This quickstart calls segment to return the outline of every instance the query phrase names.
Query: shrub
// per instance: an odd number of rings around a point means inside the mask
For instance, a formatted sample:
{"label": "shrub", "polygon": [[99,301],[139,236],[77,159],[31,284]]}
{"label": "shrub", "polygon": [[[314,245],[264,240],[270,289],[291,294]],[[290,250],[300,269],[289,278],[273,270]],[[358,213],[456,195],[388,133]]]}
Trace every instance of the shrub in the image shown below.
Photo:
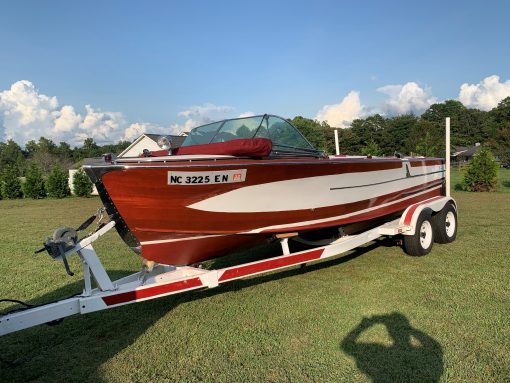
{"label": "shrub", "polygon": [[48,193],[49,197],[56,198],[64,198],[70,195],[70,191],[68,183],[68,174],[58,166],[54,166],[49,175],[46,181],[46,189]]}
{"label": "shrub", "polygon": [[470,163],[466,169],[463,178],[463,190],[479,192],[492,191],[496,190],[498,183],[498,165],[491,151],[486,147],[482,147],[473,157]]}
{"label": "shrub", "polygon": [[84,171],[80,168],[74,175],[73,182],[73,193],[78,196],[83,197],[89,197],[93,190],[93,185],[89,178]]}
{"label": "shrub", "polygon": [[18,171],[15,167],[9,166],[4,170],[0,184],[1,188],[1,194],[2,198],[7,199],[13,199],[22,198],[23,194],[22,193],[21,183],[18,177]]}
{"label": "shrub", "polygon": [[37,165],[33,162],[32,162],[26,172],[26,180],[22,187],[23,192],[26,198],[31,198],[36,199],[40,198],[44,198],[46,195],[44,184],[44,180],[41,172]]}

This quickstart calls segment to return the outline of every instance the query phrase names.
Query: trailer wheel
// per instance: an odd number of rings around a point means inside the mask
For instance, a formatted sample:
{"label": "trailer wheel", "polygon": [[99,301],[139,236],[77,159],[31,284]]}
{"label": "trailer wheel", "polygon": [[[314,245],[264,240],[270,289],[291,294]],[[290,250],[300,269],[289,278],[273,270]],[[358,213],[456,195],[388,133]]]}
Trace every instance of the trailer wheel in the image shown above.
{"label": "trailer wheel", "polygon": [[425,209],[420,214],[417,221],[416,226],[415,234],[411,235],[404,235],[404,250],[408,255],[415,256],[422,256],[430,253],[434,240],[434,232],[431,220],[431,213],[430,209]]}
{"label": "trailer wheel", "polygon": [[444,208],[432,217],[432,222],[434,233],[434,238],[437,243],[445,244],[453,242],[456,238],[457,232],[457,213],[455,208],[452,203],[448,203],[443,207]]}

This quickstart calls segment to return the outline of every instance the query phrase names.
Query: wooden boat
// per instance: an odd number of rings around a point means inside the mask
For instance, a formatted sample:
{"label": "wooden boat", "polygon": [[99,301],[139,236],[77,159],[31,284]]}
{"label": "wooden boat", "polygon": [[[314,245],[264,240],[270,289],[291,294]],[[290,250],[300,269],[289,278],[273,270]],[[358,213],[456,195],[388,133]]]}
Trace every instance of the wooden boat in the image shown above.
{"label": "wooden boat", "polygon": [[180,148],[148,153],[143,157],[118,159],[111,162],[84,166],[86,171],[95,184],[108,213],[115,222],[117,230],[126,243],[144,258],[162,264],[187,265],[220,256],[237,249],[267,241],[282,233],[296,233],[300,235],[328,228],[341,228],[354,223],[365,222],[403,212],[410,205],[444,194],[445,165],[442,158],[382,158],[354,156],[327,156],[314,148],[294,126],[284,119],[270,115],[220,121],[193,129]]}

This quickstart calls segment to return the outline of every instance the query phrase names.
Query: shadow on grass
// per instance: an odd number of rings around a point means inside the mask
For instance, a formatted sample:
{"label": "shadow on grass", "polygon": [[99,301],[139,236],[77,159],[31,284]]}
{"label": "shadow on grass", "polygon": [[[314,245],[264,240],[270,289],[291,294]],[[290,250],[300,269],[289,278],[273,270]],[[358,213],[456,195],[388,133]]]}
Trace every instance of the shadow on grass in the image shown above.
{"label": "shadow on grass", "polygon": [[[118,353],[132,344],[156,322],[180,304],[264,283],[305,273],[309,273],[350,261],[380,246],[393,246],[389,241],[380,240],[367,246],[347,253],[341,257],[297,268],[259,276],[244,280],[236,280],[216,288],[185,293],[80,316],[73,316],[57,326],[43,325],[4,336],[0,338],[0,381],[10,382],[43,381],[83,381],[96,382],[103,381],[101,366]],[[38,298],[37,302],[43,303],[67,296],[71,293],[81,291],[84,282],[78,281],[59,290]],[[128,274],[127,271],[108,271],[113,279]],[[225,267],[229,264],[229,259],[218,259],[214,267]],[[273,250],[268,250],[262,257],[274,256]],[[254,255],[248,252],[243,262],[249,261]]]}
{"label": "shadow on grass", "polygon": [[502,186],[506,188],[510,188],[510,180],[502,180],[502,183],[501,181]]}
{"label": "shadow on grass", "polygon": [[[443,372],[443,355],[442,348],[438,342],[425,333],[411,326],[408,319],[400,313],[395,313],[365,318],[341,341],[341,349],[347,354],[354,358],[358,369],[369,377],[374,383],[391,382],[438,382]],[[378,343],[369,343],[357,341],[363,332],[378,324],[384,325],[392,341],[392,345],[385,345]]]}

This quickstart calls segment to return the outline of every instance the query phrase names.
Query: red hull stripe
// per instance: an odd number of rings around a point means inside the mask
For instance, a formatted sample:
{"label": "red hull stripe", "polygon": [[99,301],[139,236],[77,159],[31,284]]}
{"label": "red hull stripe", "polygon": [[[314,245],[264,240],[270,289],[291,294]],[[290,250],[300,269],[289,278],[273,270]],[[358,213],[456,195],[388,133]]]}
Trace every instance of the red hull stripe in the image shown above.
{"label": "red hull stripe", "polygon": [[419,206],[424,203],[443,198],[443,196],[439,196],[431,199],[427,201],[423,201],[419,203],[417,203],[411,206],[406,214],[404,221],[404,225],[410,225],[414,213]]}
{"label": "red hull stripe", "polygon": [[102,298],[105,304],[109,306],[120,304],[143,299],[174,292],[203,286],[203,285],[199,277],[186,280],[174,282],[167,284],[127,292],[108,296]]}
{"label": "red hull stripe", "polygon": [[220,282],[266,271],[289,266],[309,261],[315,260],[320,258],[324,250],[323,248],[302,253],[292,256],[288,256],[269,260],[264,262],[260,262],[233,268],[226,270],[219,279]]}

